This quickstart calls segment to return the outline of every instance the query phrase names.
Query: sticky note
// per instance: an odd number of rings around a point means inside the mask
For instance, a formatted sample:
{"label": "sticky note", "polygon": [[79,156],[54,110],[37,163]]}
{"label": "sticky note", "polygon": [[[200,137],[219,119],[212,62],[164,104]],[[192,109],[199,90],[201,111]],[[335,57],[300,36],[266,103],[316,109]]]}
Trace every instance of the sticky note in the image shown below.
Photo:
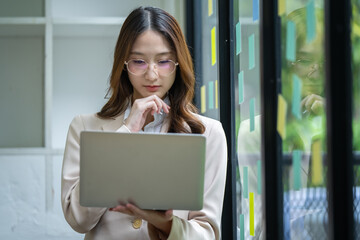
{"label": "sticky note", "polygon": [[292,154],[293,175],[293,177],[294,187],[293,185],[294,190],[300,190],[301,186],[301,165],[302,151],[300,150],[294,150]]}
{"label": "sticky note", "polygon": [[302,118],[301,113],[301,97],[302,87],[302,83],[298,76],[294,74],[293,77],[292,96],[292,114],[299,119],[301,119]]}
{"label": "sticky note", "polygon": [[245,235],[244,220],[244,214],[240,214],[239,218],[240,232],[240,240],[245,240]]}
{"label": "sticky note", "polygon": [[306,8],[306,25],[307,39],[306,37],[307,42],[310,42],[315,39],[316,33],[316,22],[315,7],[314,0],[310,0],[307,5]]}
{"label": "sticky note", "polygon": [[215,108],[218,109],[218,80],[215,80]]}
{"label": "sticky note", "polygon": [[283,141],[286,137],[286,121],[287,105],[286,101],[282,95],[280,94],[278,94],[278,100],[277,119],[277,130]]}
{"label": "sticky note", "polygon": [[254,68],[255,66],[255,38],[254,34],[251,34],[248,39],[249,43],[248,42],[249,50],[249,70]]}
{"label": "sticky note", "polygon": [[291,21],[289,21],[287,22],[286,41],[286,58],[287,60],[295,62],[296,60],[296,32],[295,23]]}
{"label": "sticky note", "polygon": [[201,89],[201,113],[205,113],[206,111],[206,86],[202,86]]}
{"label": "sticky note", "polygon": [[250,99],[250,104],[248,105],[250,105],[249,109],[250,113],[250,132],[254,131],[255,129],[255,98],[251,98],[253,99]]}
{"label": "sticky note", "polygon": [[257,191],[259,195],[261,194],[262,190],[262,179],[261,175],[262,177],[261,168],[261,160],[258,160],[257,163]]}
{"label": "sticky note", "polygon": [[215,82],[211,81],[209,83],[208,93],[208,97],[209,101],[208,102],[208,108],[210,109],[214,109],[214,83]]}
{"label": "sticky note", "polygon": [[248,168],[249,167],[245,166],[243,168],[243,196],[244,198],[248,198]]}
{"label": "sticky note", "polygon": [[257,21],[259,18],[259,0],[253,0],[253,21]]}
{"label": "sticky note", "polygon": [[241,25],[239,21],[236,25],[236,55],[238,55],[241,51]]}
{"label": "sticky note", "polygon": [[255,193],[251,192],[249,194],[249,226],[250,234],[251,236],[255,236],[254,223],[254,194]]}
{"label": "sticky note", "polygon": [[353,20],[352,29],[353,33],[357,36],[360,36],[360,25],[355,23]]}
{"label": "sticky note", "polygon": [[280,16],[284,14],[285,14],[286,10],[286,1],[284,0],[278,0],[278,15]]}
{"label": "sticky note", "polygon": [[216,31],[214,26],[211,30],[211,45],[212,65],[215,65],[216,61]]}
{"label": "sticky note", "polygon": [[213,13],[213,0],[208,0],[208,16],[211,16]]}
{"label": "sticky note", "polygon": [[238,75],[238,83],[239,99],[239,104],[243,103],[244,101],[244,73],[242,70]]}
{"label": "sticky note", "polygon": [[312,183],[315,185],[319,185],[323,183],[323,168],[321,150],[321,141],[319,140],[317,140],[312,143],[312,174],[311,172],[312,178]]}

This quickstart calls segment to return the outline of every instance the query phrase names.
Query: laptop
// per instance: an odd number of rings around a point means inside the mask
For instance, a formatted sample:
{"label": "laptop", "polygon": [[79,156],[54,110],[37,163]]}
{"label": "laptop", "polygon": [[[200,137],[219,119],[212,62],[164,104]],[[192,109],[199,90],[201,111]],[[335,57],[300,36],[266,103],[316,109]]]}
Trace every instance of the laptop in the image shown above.
{"label": "laptop", "polygon": [[80,137],[80,205],[87,207],[113,207],[119,204],[131,203],[143,209],[162,210],[172,209],[177,210],[200,210],[203,206],[204,176],[206,145],[206,138],[199,134],[173,134],[125,133],[94,131],[82,131]]}

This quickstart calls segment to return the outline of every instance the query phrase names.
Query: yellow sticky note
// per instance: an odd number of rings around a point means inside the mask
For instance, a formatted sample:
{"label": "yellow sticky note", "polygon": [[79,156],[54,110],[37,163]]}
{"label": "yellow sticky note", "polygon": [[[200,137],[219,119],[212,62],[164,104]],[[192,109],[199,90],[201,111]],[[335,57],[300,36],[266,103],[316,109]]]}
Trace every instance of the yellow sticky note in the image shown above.
{"label": "yellow sticky note", "polygon": [[251,192],[249,194],[249,220],[250,234],[251,236],[255,236],[254,225],[254,194],[255,193]]}
{"label": "yellow sticky note", "polygon": [[215,80],[215,108],[218,109],[218,80]]}
{"label": "yellow sticky note", "polygon": [[206,87],[205,85],[201,87],[201,113],[205,113],[206,111]]}
{"label": "yellow sticky note", "polygon": [[211,46],[212,64],[213,66],[216,62],[216,31],[214,26],[211,30]]}
{"label": "yellow sticky note", "polygon": [[356,36],[360,36],[360,24],[355,23],[355,21],[353,21],[352,28],[353,33],[354,32]]}
{"label": "yellow sticky note", "polygon": [[211,16],[213,13],[213,0],[208,0],[208,16]]}
{"label": "yellow sticky note", "polygon": [[286,11],[286,1],[284,0],[278,0],[278,14],[279,16],[283,15]]}
{"label": "yellow sticky note", "polygon": [[321,152],[321,141],[319,140],[317,140],[312,143],[312,183],[315,185],[319,185],[323,183],[323,168]]}
{"label": "yellow sticky note", "polygon": [[286,101],[282,95],[280,94],[278,94],[278,101],[277,120],[277,130],[282,139],[285,140],[286,136],[286,119],[287,105]]}

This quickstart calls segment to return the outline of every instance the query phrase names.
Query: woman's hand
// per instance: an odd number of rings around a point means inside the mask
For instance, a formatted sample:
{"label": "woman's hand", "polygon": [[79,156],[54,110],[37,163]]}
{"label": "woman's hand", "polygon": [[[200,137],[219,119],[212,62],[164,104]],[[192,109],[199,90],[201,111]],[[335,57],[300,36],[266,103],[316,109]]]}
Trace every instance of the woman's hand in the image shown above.
{"label": "woman's hand", "polygon": [[[155,236],[158,238],[161,236],[167,238],[169,235],[171,230],[173,215],[173,210],[162,211],[148,210],[144,210],[140,209],[134,205],[129,203],[125,205],[119,205],[113,208],[108,209],[111,211],[115,211],[142,219],[147,221],[149,230],[153,230],[153,228],[155,228],[159,231],[159,236]],[[153,234],[153,231],[149,231],[149,234]]]}
{"label": "woman's hand", "polygon": [[313,94],[306,96],[301,102],[301,107],[305,108],[305,111],[303,112],[313,113],[316,115],[317,115],[321,114],[324,110],[324,98],[320,96],[315,94]]}
{"label": "woman's hand", "polygon": [[131,111],[127,119],[125,119],[125,124],[128,129],[132,132],[137,132],[141,130],[145,124],[148,117],[148,114],[154,115],[155,113],[159,113],[163,110],[165,113],[169,113],[170,108],[162,99],[155,95],[150,96],[145,98],[137,99],[134,101],[132,106]]}

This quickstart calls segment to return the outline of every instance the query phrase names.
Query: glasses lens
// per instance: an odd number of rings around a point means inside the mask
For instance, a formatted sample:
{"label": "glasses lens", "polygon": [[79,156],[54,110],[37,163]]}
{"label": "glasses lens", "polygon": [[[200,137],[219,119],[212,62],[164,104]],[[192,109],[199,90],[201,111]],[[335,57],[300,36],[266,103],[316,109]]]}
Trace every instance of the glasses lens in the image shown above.
{"label": "glasses lens", "polygon": [[157,65],[159,73],[163,75],[168,75],[172,73],[175,69],[175,65],[176,66],[174,62],[170,60],[161,60],[163,61],[159,61]]}
{"label": "glasses lens", "polygon": [[[149,64],[145,61],[140,59],[135,59],[137,60],[129,60],[127,64],[128,71],[135,75],[141,75],[145,73],[148,69]],[[171,60],[161,60],[156,63],[154,67],[155,67],[158,73],[159,74],[163,76],[167,76],[171,74],[175,69],[176,68],[176,64]]]}
{"label": "glasses lens", "polygon": [[127,65],[128,71],[129,71],[134,74],[137,75],[143,74],[147,69],[148,68],[148,64],[143,60],[130,60]]}

